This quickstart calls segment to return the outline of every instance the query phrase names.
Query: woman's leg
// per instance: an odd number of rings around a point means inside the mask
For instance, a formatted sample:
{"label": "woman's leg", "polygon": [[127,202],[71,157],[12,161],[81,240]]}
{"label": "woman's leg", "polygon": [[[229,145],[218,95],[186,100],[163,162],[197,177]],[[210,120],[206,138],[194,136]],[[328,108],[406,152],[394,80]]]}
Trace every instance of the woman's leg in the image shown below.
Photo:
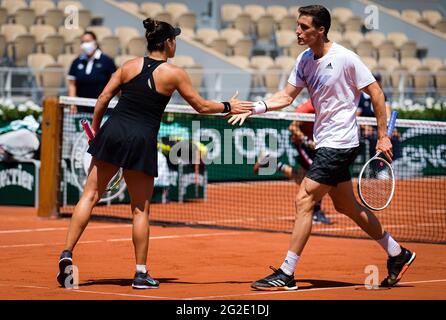
{"label": "woman's leg", "polygon": [[130,170],[124,170],[124,176],[131,198],[131,207],[133,215],[133,224],[132,237],[135,251],[136,265],[146,265],[148,249],[149,233],[149,215],[150,203],[153,191],[154,177],[145,174],[141,172]]}
{"label": "woman's leg", "polygon": [[100,199],[105,190],[110,179],[115,175],[119,168],[116,166],[106,162],[98,160],[93,157],[91,162],[90,171],[82,195],[75,208],[72,216],[66,240],[65,250],[72,251],[78,241],[89,221],[93,208]]}

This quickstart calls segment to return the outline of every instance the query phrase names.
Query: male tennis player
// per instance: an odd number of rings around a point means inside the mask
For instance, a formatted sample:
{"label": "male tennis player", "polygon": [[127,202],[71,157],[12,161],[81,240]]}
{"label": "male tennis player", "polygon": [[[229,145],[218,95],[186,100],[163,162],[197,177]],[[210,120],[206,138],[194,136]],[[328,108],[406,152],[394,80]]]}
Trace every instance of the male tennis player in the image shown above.
{"label": "male tennis player", "polygon": [[385,231],[376,216],[357,201],[354,195],[348,166],[355,160],[359,145],[358,128],[355,114],[361,91],[365,91],[370,96],[374,106],[378,127],[378,138],[376,149],[382,151],[388,159],[392,159],[392,146],[389,138],[386,134],[386,114],[383,93],[369,69],[364,65],[356,54],[336,43],[331,42],[327,36],[331,22],[330,12],[324,7],[319,5],[300,7],[296,32],[299,45],[308,45],[308,49],[299,55],[294,68],[284,89],[276,93],[266,100],[255,103],[252,111],[244,114],[232,116],[229,121],[233,125],[238,123],[242,124],[250,115],[283,108],[291,104],[304,87],[308,89],[316,114],[314,129],[314,136],[316,144],[316,155],[299,189],[296,200],[296,216],[288,253],[279,269],[272,268],[274,272],[268,276],[252,283],[252,288],[260,290],[294,290],[298,289],[294,276],[295,269],[311,232],[313,207],[327,192],[332,199],[336,210],[346,215],[382,246],[388,256],[387,266],[389,275],[382,281],[381,286],[390,287],[398,283],[404,273],[415,258],[415,254],[402,247]]}

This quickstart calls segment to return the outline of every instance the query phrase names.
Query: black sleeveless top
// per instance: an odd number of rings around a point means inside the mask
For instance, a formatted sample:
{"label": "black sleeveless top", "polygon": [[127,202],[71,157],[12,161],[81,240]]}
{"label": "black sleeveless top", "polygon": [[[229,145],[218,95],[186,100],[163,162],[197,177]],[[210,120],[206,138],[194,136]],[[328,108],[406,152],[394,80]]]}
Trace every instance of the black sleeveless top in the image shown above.
{"label": "black sleeveless top", "polygon": [[97,159],[107,162],[126,169],[141,171],[151,176],[157,176],[157,137],[163,113],[171,97],[157,93],[153,76],[153,71],[160,65],[165,62],[145,57],[142,71],[134,78],[121,86],[121,96],[110,117],[100,129],[91,143],[88,152]]}

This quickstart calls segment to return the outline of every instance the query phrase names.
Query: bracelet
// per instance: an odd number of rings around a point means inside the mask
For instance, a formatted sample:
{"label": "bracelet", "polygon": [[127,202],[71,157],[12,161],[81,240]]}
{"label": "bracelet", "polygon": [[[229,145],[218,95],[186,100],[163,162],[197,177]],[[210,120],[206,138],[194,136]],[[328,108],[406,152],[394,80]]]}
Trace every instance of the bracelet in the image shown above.
{"label": "bracelet", "polygon": [[266,103],[263,101],[258,101],[253,104],[254,107],[251,111],[253,115],[258,114],[264,113],[267,112],[268,109]]}
{"label": "bracelet", "polygon": [[231,110],[231,104],[228,102],[223,102],[221,103],[225,106],[224,107],[223,113],[229,113]]}

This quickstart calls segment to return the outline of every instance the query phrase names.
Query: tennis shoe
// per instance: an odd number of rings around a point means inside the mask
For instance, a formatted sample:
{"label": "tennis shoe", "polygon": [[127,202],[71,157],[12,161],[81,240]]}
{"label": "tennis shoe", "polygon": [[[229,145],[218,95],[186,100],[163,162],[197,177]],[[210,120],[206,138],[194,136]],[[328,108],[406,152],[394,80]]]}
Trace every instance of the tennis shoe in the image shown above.
{"label": "tennis shoe", "polygon": [[270,275],[262,279],[256,281],[251,284],[251,288],[258,290],[267,291],[280,291],[297,290],[298,287],[294,278],[294,274],[290,276],[286,274],[280,269],[275,269],[274,267],[270,267],[274,272]]}
{"label": "tennis shoe", "polygon": [[330,220],[325,214],[324,211],[320,210],[313,212],[313,224],[332,224],[331,218]]}
{"label": "tennis shoe", "polygon": [[72,266],[72,252],[68,250],[64,250],[61,254],[60,256],[59,263],[59,272],[57,276],[57,280],[60,285],[64,288],[67,288],[66,280],[72,273],[72,268],[69,268],[69,266]]}
{"label": "tennis shoe", "polygon": [[396,285],[401,279],[403,275],[407,270],[414,260],[415,260],[416,256],[415,252],[412,252],[402,247],[401,248],[401,253],[397,256],[388,258],[387,262],[388,276],[381,282],[381,287],[392,287]]}
{"label": "tennis shoe", "polygon": [[270,155],[267,153],[263,151],[259,154],[257,161],[254,166],[253,170],[255,175],[258,175],[260,168],[263,168],[268,167],[270,159]]}
{"label": "tennis shoe", "polygon": [[159,281],[156,280],[150,277],[148,273],[136,272],[134,278],[132,285],[133,289],[155,289],[159,288]]}

